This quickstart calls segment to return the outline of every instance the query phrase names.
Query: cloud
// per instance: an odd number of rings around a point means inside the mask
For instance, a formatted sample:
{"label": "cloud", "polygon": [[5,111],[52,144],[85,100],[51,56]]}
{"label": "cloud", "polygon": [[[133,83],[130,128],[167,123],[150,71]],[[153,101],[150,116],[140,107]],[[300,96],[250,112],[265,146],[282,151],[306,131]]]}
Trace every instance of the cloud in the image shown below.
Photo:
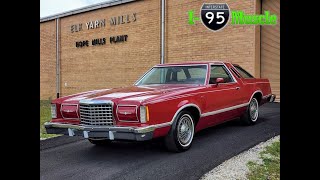
{"label": "cloud", "polygon": [[74,9],[80,8],[86,6],[103,2],[110,1],[112,0],[40,0],[40,17],[43,17],[53,15],[59,13],[60,13]]}

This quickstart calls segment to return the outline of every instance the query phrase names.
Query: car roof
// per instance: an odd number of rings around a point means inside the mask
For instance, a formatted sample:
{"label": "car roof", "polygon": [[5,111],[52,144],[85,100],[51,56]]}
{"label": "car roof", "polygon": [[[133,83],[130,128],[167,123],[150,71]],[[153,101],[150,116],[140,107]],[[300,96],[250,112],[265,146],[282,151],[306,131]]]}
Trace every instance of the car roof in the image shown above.
{"label": "car roof", "polygon": [[194,64],[201,65],[216,64],[223,64],[228,63],[230,62],[218,61],[191,61],[187,62],[173,63],[158,64],[155,66],[167,66],[178,65],[176,66],[183,65],[196,65]]}

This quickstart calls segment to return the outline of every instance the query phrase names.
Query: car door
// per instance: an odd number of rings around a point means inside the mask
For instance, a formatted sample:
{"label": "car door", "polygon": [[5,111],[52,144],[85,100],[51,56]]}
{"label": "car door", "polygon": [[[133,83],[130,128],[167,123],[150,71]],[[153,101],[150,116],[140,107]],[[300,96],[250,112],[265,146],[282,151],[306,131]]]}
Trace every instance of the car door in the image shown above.
{"label": "car door", "polygon": [[[206,100],[206,105],[205,112],[203,114],[204,117],[207,117],[207,121],[209,125],[215,124],[234,118],[238,116],[238,112],[236,108],[240,104],[239,91],[239,86],[236,80],[232,75],[225,65],[211,65],[210,70],[210,76],[209,83],[207,87]],[[223,78],[225,82],[219,83],[216,82],[217,78]]]}

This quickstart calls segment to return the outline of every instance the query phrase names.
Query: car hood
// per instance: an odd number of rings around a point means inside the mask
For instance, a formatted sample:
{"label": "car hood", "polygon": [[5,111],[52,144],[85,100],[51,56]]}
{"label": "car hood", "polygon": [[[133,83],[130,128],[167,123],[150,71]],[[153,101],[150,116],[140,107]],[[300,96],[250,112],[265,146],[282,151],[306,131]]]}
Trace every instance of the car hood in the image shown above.
{"label": "car hood", "polygon": [[171,94],[169,93],[175,94],[183,92],[190,91],[191,89],[199,87],[198,85],[154,85],[150,86],[134,86],[121,88],[107,89],[98,90],[85,92],[64,97],[60,98],[60,103],[79,103],[80,100],[111,100],[116,103],[127,102],[138,102],[140,103],[146,100],[148,100],[161,97],[161,96]]}

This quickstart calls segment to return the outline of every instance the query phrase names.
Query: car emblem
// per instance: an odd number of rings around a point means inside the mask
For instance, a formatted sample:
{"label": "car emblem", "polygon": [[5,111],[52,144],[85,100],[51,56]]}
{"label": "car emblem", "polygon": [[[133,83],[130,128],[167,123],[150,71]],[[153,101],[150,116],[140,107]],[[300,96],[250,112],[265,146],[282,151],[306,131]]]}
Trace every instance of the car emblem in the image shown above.
{"label": "car emblem", "polygon": [[65,110],[63,111],[68,113],[71,112],[75,112],[72,110]]}
{"label": "car emblem", "polygon": [[126,114],[133,114],[129,112],[124,112],[120,114],[128,115]]}

